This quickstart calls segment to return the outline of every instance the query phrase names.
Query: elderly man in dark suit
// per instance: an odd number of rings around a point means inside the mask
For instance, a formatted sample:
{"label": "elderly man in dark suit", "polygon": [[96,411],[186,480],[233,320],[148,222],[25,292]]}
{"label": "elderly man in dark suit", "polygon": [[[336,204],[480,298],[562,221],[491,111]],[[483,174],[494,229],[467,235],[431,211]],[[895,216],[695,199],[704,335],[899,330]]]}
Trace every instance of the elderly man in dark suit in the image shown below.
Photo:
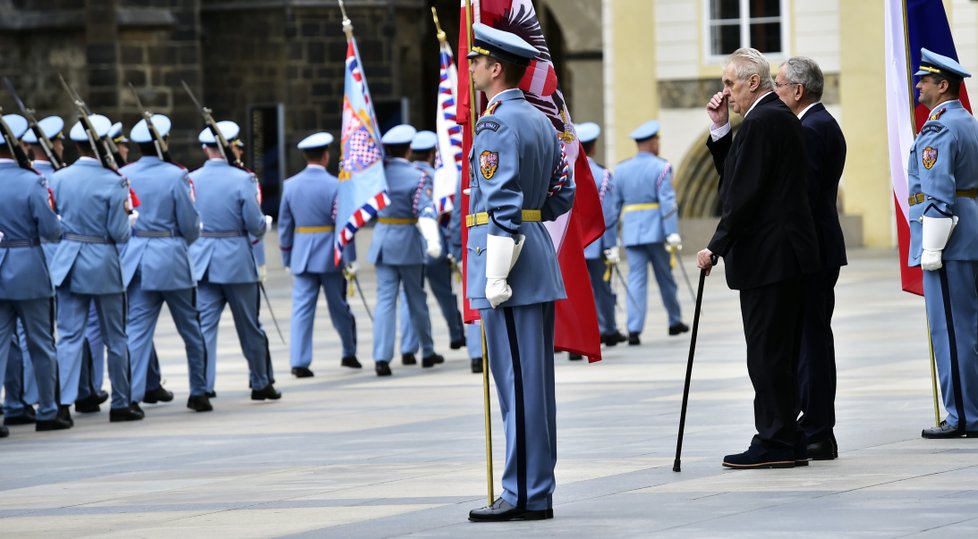
{"label": "elderly man in dark suit", "polygon": [[836,380],[835,352],[831,321],[835,303],[834,289],[842,266],[847,264],[845,245],[837,209],[837,193],[846,158],[846,142],[838,123],[820,102],[824,83],[822,71],[814,60],[804,57],[793,57],[782,64],[775,78],[775,93],[801,121],[805,137],[808,195],[818,239],[821,262],[819,270],[808,276],[801,351],[798,362],[798,383],[801,412],[799,423],[805,433],[808,456],[814,460],[830,460],[838,457],[838,446],[834,435]]}
{"label": "elderly man in dark suit", "polygon": [[[697,254],[697,267],[709,271],[714,257],[724,257],[728,287],[739,290],[747,348],[747,366],[755,392],[754,406],[757,434],[745,452],[724,457],[723,466],[734,468],[787,468],[807,463],[804,438],[796,422],[798,406],[796,362],[800,351],[805,291],[805,275],[818,268],[818,245],[805,185],[805,150],[801,121],[774,95],[769,63],[757,49],[743,48],[731,54],[722,74],[723,90],[712,97],[706,108],[712,124],[708,145],[720,176],[719,194],[722,205],[721,219],[708,247]],[[736,137],[731,133],[728,106],[744,118]]]}

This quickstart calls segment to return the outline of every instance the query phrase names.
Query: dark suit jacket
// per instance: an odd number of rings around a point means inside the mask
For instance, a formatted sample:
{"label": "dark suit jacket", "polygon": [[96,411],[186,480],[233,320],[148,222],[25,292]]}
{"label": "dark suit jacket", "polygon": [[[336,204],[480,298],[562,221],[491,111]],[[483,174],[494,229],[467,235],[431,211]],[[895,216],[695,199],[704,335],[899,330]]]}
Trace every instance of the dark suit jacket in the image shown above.
{"label": "dark suit jacket", "polygon": [[790,279],[817,270],[819,266],[818,244],[806,190],[805,178],[806,158],[801,122],[773,92],[763,98],[744,120],[734,138],[731,133],[715,142],[708,138],[707,143],[720,176],[719,195],[722,207],[721,219],[708,248],[715,254],[725,259],[727,285],[733,289],[750,289]]}
{"label": "dark suit jacket", "polygon": [[809,200],[816,229],[823,268],[836,268],[847,264],[845,244],[837,209],[837,192],[846,157],[846,141],[838,124],[821,103],[817,103],[802,115],[801,122],[805,136],[805,142],[808,159],[807,179]]}

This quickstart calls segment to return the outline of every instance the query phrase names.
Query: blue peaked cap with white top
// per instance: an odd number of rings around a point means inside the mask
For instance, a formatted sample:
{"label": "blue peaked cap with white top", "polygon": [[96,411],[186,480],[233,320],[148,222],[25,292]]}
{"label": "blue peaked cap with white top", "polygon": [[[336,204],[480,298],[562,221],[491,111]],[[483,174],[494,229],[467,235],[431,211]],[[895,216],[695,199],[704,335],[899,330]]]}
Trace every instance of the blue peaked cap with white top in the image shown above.
{"label": "blue peaked cap with white top", "polygon": [[531,60],[539,54],[537,49],[515,34],[494,28],[482,23],[474,23],[473,28],[473,43],[467,56],[470,59],[482,55],[521,66],[527,66]]}

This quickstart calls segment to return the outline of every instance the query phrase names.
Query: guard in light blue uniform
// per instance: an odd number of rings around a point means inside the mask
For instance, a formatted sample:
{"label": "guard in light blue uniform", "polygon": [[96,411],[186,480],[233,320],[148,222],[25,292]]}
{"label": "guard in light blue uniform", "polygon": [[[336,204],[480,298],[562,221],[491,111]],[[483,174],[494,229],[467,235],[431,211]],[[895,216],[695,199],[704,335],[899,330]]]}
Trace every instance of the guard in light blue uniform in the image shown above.
{"label": "guard in light blue uniform", "polygon": [[953,59],[922,49],[918,78],[919,102],[929,108],[931,113],[911,148],[908,166],[909,217],[911,237],[908,266],[921,266],[927,317],[947,416],[939,425],[922,430],[924,438],[978,437],[978,289],[978,121],[963,107],[959,98],[964,78],[971,76]]}
{"label": "guard in light blue uniform", "polygon": [[[260,303],[259,276],[253,250],[248,235],[261,239],[271,225],[271,217],[262,215],[258,200],[257,181],[253,174],[233,166],[222,158],[213,133],[206,127],[198,136],[208,158],[203,167],[191,173],[197,193],[197,205],[202,225],[201,237],[190,246],[190,253],[195,267],[194,276],[198,283],[197,303],[204,337],[207,344],[207,389],[213,397],[216,377],[216,353],[218,326],[225,304],[231,309],[243,354],[248,361],[253,400],[279,399],[282,395],[273,387],[266,334],[258,323]],[[217,124],[226,140],[233,144],[240,129],[234,122],[222,121]],[[188,403],[188,407],[194,408],[194,403]]]}
{"label": "guard in light blue uniform", "polygon": [[612,265],[616,265],[620,262],[617,235],[617,227],[619,214],[615,207],[615,198],[616,184],[610,171],[597,163],[593,157],[595,144],[601,130],[597,123],[586,122],[576,126],[578,137],[584,148],[597,189],[605,220],[605,233],[585,248],[584,253],[593,291],[602,341],[607,346],[613,346],[628,339],[618,331],[615,315],[615,311],[617,298],[610,285],[610,280],[614,278]]}
{"label": "guard in light blue uniform", "polygon": [[[192,183],[185,169],[163,160],[144,118],[130,131],[132,141],[139,145],[143,157],[120,170],[130,181],[139,198],[148,202],[140,206],[141,212],[132,229],[132,237],[122,252],[123,278],[127,286],[129,301],[128,334],[130,351],[132,355],[132,398],[133,402],[167,400],[173,397],[160,386],[147,395],[147,375],[150,367],[153,338],[162,305],[165,301],[176,327],[184,342],[188,366],[190,397],[200,404],[208,400],[206,375],[207,353],[196,305],[196,287],[188,247],[200,236],[200,219],[194,204]],[[165,143],[172,124],[167,116],[157,114],[152,117],[153,125]]]}
{"label": "guard in light blue uniform", "polygon": [[399,287],[403,283],[413,329],[418,333],[423,354],[422,367],[431,367],[445,360],[435,353],[431,333],[431,323],[423,286],[425,255],[437,258],[442,254],[435,209],[431,199],[430,178],[406,159],[411,141],[417,132],[412,126],[402,124],[394,127],[382,136],[386,157],[384,165],[390,204],[379,212],[368,257],[370,262],[376,266],[377,296],[373,352],[377,376],[389,376],[391,372],[389,363],[393,356],[397,298]]}
{"label": "guard in light blue uniform", "polygon": [[630,134],[638,149],[637,155],[619,164],[615,172],[616,189],[613,196],[612,211],[615,215],[622,213],[622,241],[625,247],[629,266],[627,300],[629,345],[640,345],[639,336],[644,328],[646,315],[648,267],[651,264],[668,317],[669,335],[677,335],[689,330],[682,320],[676,285],[670,265],[670,257],[665,246],[681,250],[681,241],[678,231],[678,215],[672,183],[672,169],[668,162],[658,157],[660,124],[653,120],[642,125]]}
{"label": "guard in light blue uniform", "polygon": [[490,367],[496,383],[506,439],[506,459],[502,478],[503,494],[492,505],[469,512],[470,521],[490,521],[551,518],[557,438],[553,355],[555,314],[554,302],[566,297],[554,245],[542,221],[552,221],[572,208],[574,189],[558,136],[550,120],[526,100],[522,91],[516,87],[536,49],[513,34],[476,23],[469,70],[476,88],[490,97],[487,109],[477,123],[470,161],[471,169],[467,250],[467,294],[473,307],[480,310],[487,341]]}
{"label": "guard in light blue uniform", "polygon": [[[460,349],[465,343],[462,320],[458,307],[458,299],[452,290],[453,269],[455,261],[448,248],[449,238],[449,223],[447,218],[443,217],[439,220],[439,237],[441,245],[441,256],[435,258],[427,257],[425,264],[425,277],[431,291],[438,303],[449,330],[451,349]],[[412,140],[410,146],[412,163],[426,174],[432,183],[435,176],[434,164],[437,135],[430,131],[419,131]],[[402,329],[401,350],[403,360],[404,354],[415,355],[420,345],[417,336],[410,323],[410,316],[405,295],[402,289],[400,309],[400,324]]]}
{"label": "guard in light blue uniform", "polygon": [[[35,413],[33,407],[38,401],[37,389],[34,380],[33,368],[25,335],[19,321],[17,327],[17,337],[20,346],[15,344],[11,349],[6,371],[6,379],[4,383],[4,425],[34,423]],[[28,145],[33,158],[33,168],[47,179],[48,183],[55,169],[40,146],[37,137],[32,129],[28,129],[21,140]],[[64,121],[58,116],[49,116],[38,121],[38,125],[53,145],[52,151],[60,158],[63,154],[63,135]],[[49,267],[58,243],[45,241],[42,237],[41,242],[47,264]]]}
{"label": "guard in light blue uniform", "polygon": [[[51,272],[58,297],[58,359],[60,370],[60,396],[63,416],[68,417],[67,406],[76,401],[81,367],[83,339],[91,301],[95,301],[103,337],[108,350],[108,365],[112,389],[110,421],[129,421],[143,419],[141,408],[132,401],[126,331],[126,301],[119,250],[130,238],[130,223],[128,217],[129,181],[115,171],[105,168],[95,155],[82,124],[78,121],[71,130],[70,137],[76,144],[81,157],[73,164],[56,172],[53,177],[54,196],[61,212],[64,235],[53,260]],[[91,120],[100,139],[108,132],[111,122],[102,115],[92,115]]]}
{"label": "guard in light blue uniform", "polygon": [[355,274],[355,245],[351,243],[344,248],[343,256],[339,265],[334,262],[334,238],[339,180],[326,170],[330,159],[329,146],[334,140],[330,133],[320,132],[305,137],[297,146],[303,153],[308,165],[302,171],[286,180],[280,205],[278,229],[283,266],[292,273],[293,279],[290,360],[292,374],[300,379],[314,375],[309,367],[312,361],[312,331],[320,287],[325,296],[332,325],[339,335],[342,345],[341,367],[362,368],[357,358],[356,322],[346,298],[346,280],[344,276],[344,265],[349,269],[352,279]]}
{"label": "guard in light blue uniform", "polygon": [[[462,273],[462,220],[461,216],[462,202],[462,181],[459,181],[455,195],[455,203],[452,210],[449,225],[449,243],[453,257],[459,265],[459,272]],[[465,343],[470,361],[472,373],[483,373],[482,336],[481,319],[472,323],[465,324]]]}
{"label": "guard in light blue uniform", "polygon": [[[39,407],[36,413],[36,430],[41,431],[71,428],[70,422],[58,417],[57,388],[58,375],[54,336],[54,291],[39,240],[58,241],[62,231],[45,177],[32,170],[20,168],[4,138],[0,137],[0,250],[0,343],[4,343],[4,353],[0,355],[0,377],[4,372],[9,344],[16,335],[17,322],[23,325],[34,368],[33,373],[37,387]],[[27,121],[19,115],[4,115],[3,120],[16,144],[27,129]],[[8,434],[6,426],[0,426],[0,439]]]}

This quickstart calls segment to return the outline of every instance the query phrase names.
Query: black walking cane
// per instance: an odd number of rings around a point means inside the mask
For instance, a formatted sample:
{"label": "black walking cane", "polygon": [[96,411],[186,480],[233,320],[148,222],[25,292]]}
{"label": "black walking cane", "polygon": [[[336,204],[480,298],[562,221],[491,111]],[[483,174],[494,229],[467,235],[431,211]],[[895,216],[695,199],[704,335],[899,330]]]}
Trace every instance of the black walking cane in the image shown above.
{"label": "black walking cane", "polygon": [[[701,269],[699,278],[697,294],[695,300],[695,307],[688,360],[687,364],[684,389],[677,442],[676,454],[673,467],[673,472],[681,472],[680,460],[687,408],[688,399],[691,381],[691,375],[701,309],[703,291],[707,269]],[[716,255],[711,255],[711,263],[714,267],[718,261]]]}

